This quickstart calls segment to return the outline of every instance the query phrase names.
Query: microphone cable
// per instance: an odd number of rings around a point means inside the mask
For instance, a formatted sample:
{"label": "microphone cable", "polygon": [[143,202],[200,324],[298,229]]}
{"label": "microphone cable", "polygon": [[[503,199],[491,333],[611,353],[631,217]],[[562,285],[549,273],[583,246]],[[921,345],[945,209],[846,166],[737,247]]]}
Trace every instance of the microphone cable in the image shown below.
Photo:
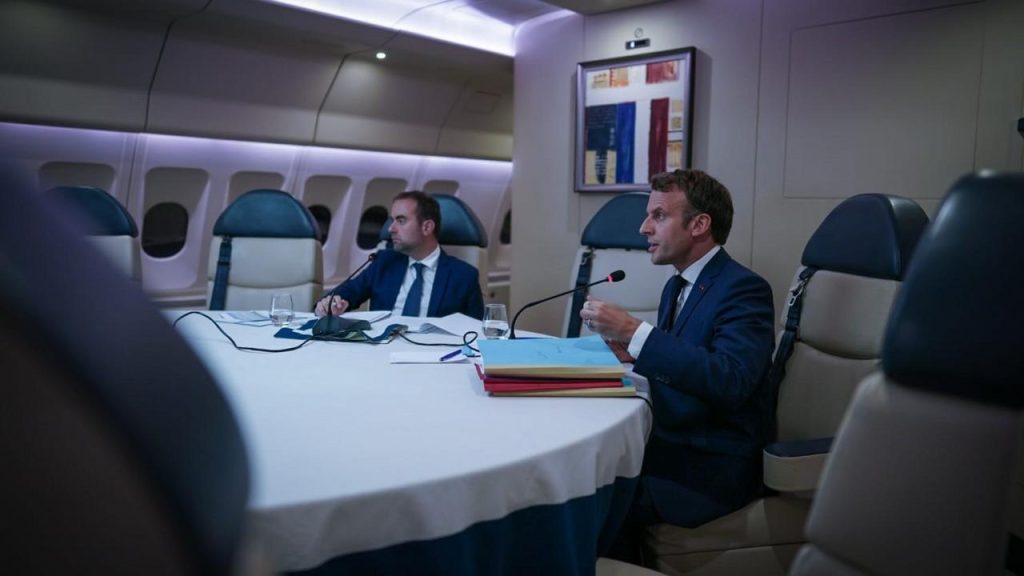
{"label": "microphone cable", "polygon": [[453,347],[464,346],[476,353],[479,353],[479,349],[471,345],[478,339],[479,333],[475,331],[468,331],[462,334],[462,344],[446,343],[428,343],[415,341],[406,336],[404,332],[399,333],[399,337],[408,342],[417,346],[440,347]]}
{"label": "microphone cable", "polygon": [[244,351],[274,353],[288,352],[297,350],[314,341],[333,342],[345,342],[376,345],[387,344],[393,341],[396,335],[402,335],[404,331],[397,331],[384,340],[376,341],[368,338],[364,340],[353,340],[336,336],[332,334],[322,335],[310,335],[297,345],[287,348],[273,349],[245,346],[240,346],[219,324],[215,319],[201,311],[189,311],[176,318],[171,325],[175,327],[184,318],[191,315],[198,315],[210,321],[217,329],[237,350]]}
{"label": "microphone cable", "polygon": [[227,339],[237,350],[246,351],[277,353],[294,351],[299,349],[315,339],[316,337],[310,336],[297,345],[292,347],[279,349],[270,349],[255,347],[243,346],[239,346],[235,341],[219,324],[215,319],[200,311],[189,311],[176,318],[172,324],[175,328],[182,319],[191,315],[198,315],[212,322],[219,332],[224,335]]}

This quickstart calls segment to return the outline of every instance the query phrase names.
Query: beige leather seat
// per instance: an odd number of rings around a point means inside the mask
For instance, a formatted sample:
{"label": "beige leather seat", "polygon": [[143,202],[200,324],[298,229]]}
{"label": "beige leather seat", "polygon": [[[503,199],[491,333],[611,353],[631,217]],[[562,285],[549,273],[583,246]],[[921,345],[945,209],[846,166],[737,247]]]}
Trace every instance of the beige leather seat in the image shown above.
{"label": "beige leather seat", "polygon": [[[214,226],[208,269],[208,302],[211,310],[266,310],[270,308],[272,294],[280,292],[291,292],[295,311],[311,311],[323,290],[322,250],[316,221],[305,206],[285,192],[277,190],[253,190],[241,196],[221,214]],[[231,238],[229,264],[224,282],[219,281],[218,274],[225,238]],[[223,296],[219,290],[218,285],[223,286]]]}
{"label": "beige leather seat", "polygon": [[879,194],[854,195],[837,206],[824,220],[806,245],[790,298],[781,317],[785,323],[792,312],[800,319],[788,321],[798,329],[785,331],[779,342],[792,341],[792,354],[777,364],[778,395],[776,421],[778,443],[766,448],[764,460],[764,481],[770,491],[744,508],[693,529],[663,524],[649,528],[645,543],[645,562],[666,574],[720,575],[733,574],[784,575],[797,550],[805,540],[803,529],[812,496],[830,443],[857,383],[877,366],[885,323],[910,258],[928,218],[912,200]]}
{"label": "beige leather seat", "polygon": [[656,324],[661,292],[666,280],[675,272],[672,266],[652,266],[647,250],[648,241],[639,231],[645,216],[649,193],[633,192],[612,197],[589,221],[581,237],[581,246],[576,255],[571,286],[581,286],[602,279],[615,270],[623,270],[626,276],[622,283],[605,283],[576,293],[567,301],[564,324],[567,338],[592,334],[581,321],[579,313],[588,293],[596,298],[614,302],[638,318]]}
{"label": "beige leather seat", "polygon": [[80,220],[92,244],[132,280],[141,283],[141,260],[137,226],[130,214],[113,196],[100,188],[81,186],[59,186],[48,191],[47,196],[68,207],[73,214]]}
{"label": "beige leather seat", "polygon": [[1003,574],[1009,498],[1024,411],[1024,337],[1020,336],[1024,318],[1020,287],[1024,282],[1020,256],[1024,243],[1024,174],[964,177],[954,185],[921,243],[889,322],[882,355],[882,370],[862,381],[840,428],[807,524],[808,545],[801,549],[791,573],[797,575],[881,575],[885,574],[982,575]]}
{"label": "beige leather seat", "polygon": [[156,574],[165,575],[249,573],[252,566],[242,566],[240,551],[249,490],[249,467],[241,434],[228,403],[204,366],[137,287],[61,221],[59,207],[42,203],[21,184],[0,178],[4,191],[0,200],[0,363],[4,368],[4,396],[0,420],[0,450],[7,462],[0,483],[5,574]]}

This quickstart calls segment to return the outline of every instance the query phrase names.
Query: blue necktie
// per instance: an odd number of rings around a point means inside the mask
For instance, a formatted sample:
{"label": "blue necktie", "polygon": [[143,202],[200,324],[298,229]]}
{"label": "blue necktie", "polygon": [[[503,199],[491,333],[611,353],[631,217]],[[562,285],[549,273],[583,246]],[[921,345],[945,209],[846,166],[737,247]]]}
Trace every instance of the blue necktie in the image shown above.
{"label": "blue necktie", "polygon": [[687,281],[680,275],[676,274],[667,282],[663,291],[660,308],[659,306],[660,316],[658,327],[667,331],[671,331],[677,312],[677,307],[680,295]]}
{"label": "blue necktie", "polygon": [[420,313],[420,307],[423,291],[423,272],[425,265],[418,262],[413,264],[415,277],[408,294],[402,312],[402,316],[417,317]]}

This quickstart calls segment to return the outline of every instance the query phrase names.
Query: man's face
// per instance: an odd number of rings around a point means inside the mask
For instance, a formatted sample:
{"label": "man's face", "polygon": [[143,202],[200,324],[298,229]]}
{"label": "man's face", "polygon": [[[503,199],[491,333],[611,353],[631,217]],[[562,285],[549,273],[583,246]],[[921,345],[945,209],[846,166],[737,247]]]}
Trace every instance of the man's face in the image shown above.
{"label": "man's face", "polygon": [[640,228],[640,233],[647,237],[649,245],[648,249],[653,265],[672,264],[681,270],[690,263],[690,256],[694,243],[693,227],[694,219],[684,226],[684,215],[689,206],[686,195],[673,186],[669,192],[652,191],[647,206],[647,215]]}
{"label": "man's face", "polygon": [[403,254],[414,253],[423,243],[433,229],[433,221],[420,222],[416,213],[417,203],[412,199],[407,198],[394,201],[391,207],[390,215],[392,219],[392,223],[389,228],[389,234],[392,241],[394,250]]}

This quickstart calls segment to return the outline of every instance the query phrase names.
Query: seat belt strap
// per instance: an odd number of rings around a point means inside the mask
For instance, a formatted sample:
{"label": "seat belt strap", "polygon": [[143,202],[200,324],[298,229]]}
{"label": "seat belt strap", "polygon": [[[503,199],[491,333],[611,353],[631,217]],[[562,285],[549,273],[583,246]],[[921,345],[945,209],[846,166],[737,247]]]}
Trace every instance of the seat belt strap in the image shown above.
{"label": "seat belt strap", "polygon": [[230,268],[232,245],[232,236],[223,236],[220,246],[214,282],[209,305],[209,310],[224,310],[226,297],[227,286]]}
{"label": "seat belt strap", "polygon": [[774,442],[775,415],[780,385],[786,374],[786,364],[793,351],[799,328],[806,285],[818,269],[814,267],[807,267],[799,274],[797,284],[790,293],[788,301],[788,309],[786,321],[783,333],[777,346],[771,367],[767,377],[773,399],[772,405],[772,437]]}

